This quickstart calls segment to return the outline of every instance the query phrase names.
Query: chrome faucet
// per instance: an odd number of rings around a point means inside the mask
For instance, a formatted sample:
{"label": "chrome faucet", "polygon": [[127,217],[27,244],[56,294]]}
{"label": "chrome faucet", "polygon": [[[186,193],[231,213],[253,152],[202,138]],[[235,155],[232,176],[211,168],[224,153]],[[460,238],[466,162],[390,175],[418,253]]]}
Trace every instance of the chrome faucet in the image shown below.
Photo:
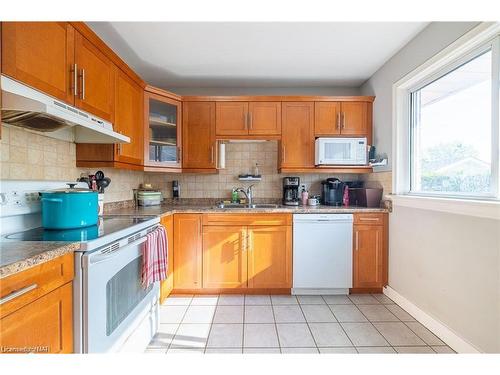
{"label": "chrome faucet", "polygon": [[247,206],[252,207],[253,203],[253,194],[252,187],[255,185],[251,184],[246,190],[243,188],[236,188],[235,191],[239,193],[240,192],[244,194],[248,202],[247,201]]}

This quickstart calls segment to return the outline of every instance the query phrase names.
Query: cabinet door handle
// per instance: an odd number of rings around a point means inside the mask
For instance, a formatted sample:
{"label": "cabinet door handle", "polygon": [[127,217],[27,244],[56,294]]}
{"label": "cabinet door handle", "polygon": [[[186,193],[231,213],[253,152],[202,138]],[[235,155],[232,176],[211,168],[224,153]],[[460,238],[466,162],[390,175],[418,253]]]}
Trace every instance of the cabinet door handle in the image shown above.
{"label": "cabinet door handle", "polygon": [[215,163],[214,162],[214,147],[212,144],[211,149],[211,164]]}
{"label": "cabinet door handle", "polygon": [[248,128],[248,113],[244,113],[243,118],[244,116],[244,130],[247,130]]}
{"label": "cabinet door handle", "polygon": [[81,100],[85,100],[85,70],[83,69],[81,69],[81,75],[80,73],[81,83],[81,87],[80,98]]}
{"label": "cabinet door handle", "polygon": [[346,120],[345,112],[342,112],[342,129],[345,129],[345,118]]}
{"label": "cabinet door handle", "polygon": [[78,71],[77,64],[73,64],[73,66],[71,70],[72,76],[72,83],[71,87],[74,96],[78,96]]}
{"label": "cabinet door handle", "polygon": [[121,155],[121,144],[117,144],[117,154],[120,155]]}
{"label": "cabinet door handle", "polygon": [[336,127],[339,131],[341,127],[340,123],[341,125],[341,114],[339,111],[337,114],[337,120]]}
{"label": "cabinet door handle", "polygon": [[180,147],[177,147],[177,160],[179,164],[181,161],[182,152]]}
{"label": "cabinet door handle", "polygon": [[379,221],[379,218],[374,218],[364,217],[360,217],[359,220],[362,221]]}
{"label": "cabinet door handle", "polygon": [[286,149],[284,144],[283,146],[283,151],[282,158],[282,162],[285,162],[286,158]]}
{"label": "cabinet door handle", "polygon": [[15,291],[0,299],[0,305],[1,305],[21,296],[37,288],[39,286],[35,283],[26,287]]}
{"label": "cabinet door handle", "polygon": [[250,123],[249,127],[251,131],[253,127],[253,115],[250,111],[249,116],[249,125]]}
{"label": "cabinet door handle", "polygon": [[358,251],[359,249],[359,232],[356,232],[355,235],[355,250]]}

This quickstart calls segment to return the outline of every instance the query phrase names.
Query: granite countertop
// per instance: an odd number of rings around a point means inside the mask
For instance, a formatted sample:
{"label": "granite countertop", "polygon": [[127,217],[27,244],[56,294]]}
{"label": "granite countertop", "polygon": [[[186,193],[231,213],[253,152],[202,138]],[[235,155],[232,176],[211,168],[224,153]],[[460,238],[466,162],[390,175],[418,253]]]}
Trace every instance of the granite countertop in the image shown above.
{"label": "granite countertop", "polygon": [[[126,216],[130,215],[147,216],[167,216],[176,213],[254,213],[327,213],[388,212],[388,210],[383,208],[349,207],[315,206],[301,206],[295,207],[283,206],[279,206],[275,208],[257,208],[253,209],[243,208],[219,208],[213,205],[171,205],[160,205],[162,206],[120,208],[106,211],[105,215],[122,215]],[[81,243],[77,242],[30,241],[10,241],[6,242],[0,242],[0,279],[11,275],[78,249]]]}
{"label": "granite countertop", "polygon": [[147,216],[151,215],[158,216],[167,216],[176,213],[255,213],[289,213],[293,214],[308,213],[354,213],[358,212],[362,213],[375,212],[390,212],[384,208],[372,208],[349,206],[351,207],[337,207],[320,205],[318,206],[299,206],[295,207],[289,206],[280,206],[273,208],[221,208],[211,205],[207,206],[193,205],[160,205],[162,206],[120,208],[104,212],[107,215],[132,215]]}
{"label": "granite countertop", "polygon": [[11,242],[0,242],[0,279],[11,275],[45,262],[52,260],[69,252],[73,252],[81,246],[79,242],[27,241],[13,241]]}

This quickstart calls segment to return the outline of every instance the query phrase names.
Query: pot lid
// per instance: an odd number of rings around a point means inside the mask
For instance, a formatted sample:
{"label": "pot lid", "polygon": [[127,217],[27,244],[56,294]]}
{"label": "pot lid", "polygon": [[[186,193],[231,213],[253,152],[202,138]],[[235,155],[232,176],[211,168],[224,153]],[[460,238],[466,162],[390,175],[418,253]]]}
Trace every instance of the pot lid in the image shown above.
{"label": "pot lid", "polygon": [[70,187],[68,188],[64,188],[47,191],[43,191],[42,193],[96,193],[98,192],[89,189],[83,188],[76,188],[74,187],[78,184],[74,183],[68,183],[66,184]]}

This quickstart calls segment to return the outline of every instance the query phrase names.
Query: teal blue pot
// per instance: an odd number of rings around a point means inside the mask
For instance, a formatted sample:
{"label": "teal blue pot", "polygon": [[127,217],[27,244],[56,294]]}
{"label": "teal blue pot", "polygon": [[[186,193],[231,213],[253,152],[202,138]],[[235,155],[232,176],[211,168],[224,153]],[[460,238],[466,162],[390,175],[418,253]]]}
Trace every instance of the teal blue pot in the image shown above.
{"label": "teal blue pot", "polygon": [[58,230],[79,228],[92,226],[97,224],[98,218],[98,192],[90,190],[74,188],[74,184],[69,184],[71,188],[42,192],[41,195],[42,219],[42,226],[46,229]]}

